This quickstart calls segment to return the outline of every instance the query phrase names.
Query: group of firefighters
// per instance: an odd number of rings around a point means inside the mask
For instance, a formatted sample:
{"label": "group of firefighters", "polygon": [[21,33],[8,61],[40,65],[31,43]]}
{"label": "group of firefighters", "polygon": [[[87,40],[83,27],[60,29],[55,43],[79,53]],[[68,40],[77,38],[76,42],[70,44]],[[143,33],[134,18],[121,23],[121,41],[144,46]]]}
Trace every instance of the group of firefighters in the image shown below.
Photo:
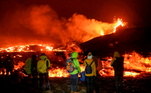
{"label": "group of firefighters", "polygon": [[[43,90],[45,90],[50,89],[50,85],[48,75],[48,71],[50,68],[51,67],[49,58],[45,55],[47,54],[42,53],[39,57],[37,55],[33,55],[26,60],[25,63],[24,70],[25,72],[28,76],[28,78],[32,78],[33,82],[34,83],[38,82],[36,81],[38,78],[39,82],[38,87]],[[84,74],[85,78],[86,92],[89,93],[93,93],[95,90],[95,93],[100,93],[99,89],[99,85],[96,84],[98,84],[96,80],[97,80],[99,74],[99,70],[103,69],[102,68],[99,62],[100,62],[98,58],[95,57],[92,53],[93,52],[88,52],[88,53],[84,59],[83,61],[83,65],[85,66]],[[120,55],[118,51],[115,51],[113,57],[113,59],[111,63],[111,67],[112,65],[114,69],[115,83],[115,85],[116,93],[122,93],[122,89],[123,73],[124,68],[123,65],[124,58]],[[70,76],[70,85],[71,93],[79,93],[78,90],[79,92],[78,88],[79,74],[81,74],[80,63],[78,57],[79,56],[78,52],[74,52],[70,53],[70,58],[71,58],[75,68],[72,72],[69,72]],[[11,57],[9,56],[7,56],[6,60],[5,58],[6,66],[6,70],[7,74],[13,72],[13,61]],[[86,70],[88,64],[91,69],[89,67],[89,71]],[[1,63],[0,66],[2,66]]]}

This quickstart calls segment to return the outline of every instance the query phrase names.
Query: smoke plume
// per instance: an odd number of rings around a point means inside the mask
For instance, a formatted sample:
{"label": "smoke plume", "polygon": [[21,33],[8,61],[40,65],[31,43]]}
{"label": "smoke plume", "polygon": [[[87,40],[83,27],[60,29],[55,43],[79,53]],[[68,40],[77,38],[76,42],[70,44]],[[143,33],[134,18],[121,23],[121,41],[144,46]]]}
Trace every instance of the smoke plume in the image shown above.
{"label": "smoke plume", "polygon": [[1,23],[0,31],[1,33],[0,38],[1,44],[0,42],[0,47],[5,47],[15,45],[34,44],[50,44],[56,46],[64,45],[68,42],[73,41],[75,41],[79,43],[87,41],[95,37],[106,34],[110,33],[113,29],[114,24],[98,21],[94,19],[89,19],[85,16],[81,14],[73,14],[69,19],[57,17],[59,16],[57,14],[50,6],[46,5],[37,5],[33,6],[29,6],[31,7],[17,9],[6,14]]}

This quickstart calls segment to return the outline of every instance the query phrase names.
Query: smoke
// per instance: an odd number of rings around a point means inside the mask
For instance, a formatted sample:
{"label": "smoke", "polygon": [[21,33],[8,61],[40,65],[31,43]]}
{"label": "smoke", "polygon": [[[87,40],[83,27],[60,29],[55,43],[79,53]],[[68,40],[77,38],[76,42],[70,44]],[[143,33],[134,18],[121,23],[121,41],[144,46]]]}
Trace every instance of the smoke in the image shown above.
{"label": "smoke", "polygon": [[34,5],[36,6],[31,6],[27,8],[21,8],[7,13],[3,19],[1,23],[0,32],[1,33],[0,38],[1,44],[0,42],[0,47],[5,47],[15,45],[34,44],[50,44],[56,46],[60,46],[60,45],[64,46],[67,42],[74,41],[78,42],[79,43],[87,41],[95,37],[102,35],[107,34],[113,31],[113,26],[115,26],[111,23],[109,23],[98,21],[94,19],[89,19],[85,16],[81,14],[74,14],[69,18],[67,19],[63,18],[59,18],[57,14],[50,6],[46,5]]}
{"label": "smoke", "polygon": [[113,30],[114,24],[110,23],[109,23],[98,21],[94,19],[89,19],[85,16],[80,14],[73,14],[73,16],[67,20],[69,21],[66,25],[68,28],[68,33],[72,34],[71,35],[71,37],[75,37],[71,39],[74,39],[76,41],[83,42],[87,41],[95,37],[102,36],[100,35],[110,34]]}

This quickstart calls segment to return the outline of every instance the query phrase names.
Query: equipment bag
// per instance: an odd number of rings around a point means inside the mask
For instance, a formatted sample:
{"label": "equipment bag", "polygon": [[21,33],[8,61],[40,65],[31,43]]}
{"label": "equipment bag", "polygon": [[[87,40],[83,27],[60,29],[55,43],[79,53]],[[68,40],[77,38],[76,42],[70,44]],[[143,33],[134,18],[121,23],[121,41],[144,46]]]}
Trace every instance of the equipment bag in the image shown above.
{"label": "equipment bag", "polygon": [[92,69],[91,64],[92,66],[93,60],[90,65],[86,62],[86,66],[85,71],[86,74],[91,74],[92,73]]}
{"label": "equipment bag", "polygon": [[67,71],[70,73],[74,71],[75,69],[73,60],[69,59],[68,59],[66,63],[67,63],[66,66]]}

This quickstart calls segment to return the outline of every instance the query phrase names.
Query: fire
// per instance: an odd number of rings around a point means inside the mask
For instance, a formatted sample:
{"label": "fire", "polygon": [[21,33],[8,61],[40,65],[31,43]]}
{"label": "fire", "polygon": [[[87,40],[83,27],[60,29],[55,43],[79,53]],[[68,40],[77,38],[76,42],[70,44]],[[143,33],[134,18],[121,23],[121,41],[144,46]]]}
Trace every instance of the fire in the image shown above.
{"label": "fire", "polygon": [[[140,75],[143,73],[151,73],[151,57],[146,57],[146,58],[135,52],[133,52],[129,54],[124,54],[124,75],[125,77],[130,76],[135,77]],[[81,25],[85,25],[85,24],[90,22],[89,26],[83,26],[82,28],[78,28],[78,29],[82,29],[83,31],[88,30],[94,31],[94,33],[88,33],[90,37],[86,38],[82,41],[86,41],[99,35],[105,35],[113,33],[115,33],[118,27],[121,26],[123,27],[127,24],[121,20],[123,19],[118,18],[114,23],[110,24],[108,24],[102,23],[93,19],[94,20],[89,20],[82,18],[80,19],[85,20],[83,24],[82,22]],[[68,51],[76,50],[81,52],[82,50],[77,46],[76,45],[78,44],[74,44],[72,43],[67,46],[67,50],[64,49],[53,49],[55,48],[51,45],[40,44],[34,45],[36,44],[22,45],[14,46],[6,48],[0,48],[0,52],[34,52],[39,51],[41,52],[46,51],[50,52],[49,51],[67,52],[68,49]],[[112,59],[112,57],[107,57],[106,59],[109,61],[101,61],[103,65],[103,69],[99,71],[100,75],[103,76],[112,76],[114,75],[114,71],[110,64]],[[56,67],[58,68],[53,68],[49,70],[49,77],[68,77],[69,75],[69,73],[64,69],[66,68],[62,68]],[[23,67],[24,66],[24,62],[19,62],[17,63],[19,64],[15,65],[14,70],[17,70]],[[75,17],[74,20],[72,18],[72,22],[73,20],[75,24],[78,23]],[[82,64],[81,67],[82,71],[84,71],[84,67]],[[18,57],[22,57],[22,55],[17,55]],[[36,48],[32,46],[37,46],[36,49],[34,49]],[[75,29],[76,30],[77,30],[76,26]],[[16,56],[13,57],[16,58]],[[84,39],[83,37],[82,39]],[[70,31],[70,28],[69,29]],[[94,35],[91,35],[92,34]]]}
{"label": "fire", "polygon": [[151,70],[151,57],[146,57],[146,58],[139,54],[135,52],[132,52],[132,53],[128,55],[129,54],[125,54],[124,56],[125,58],[124,63],[125,67],[124,65],[125,69],[129,69],[133,71],[133,70],[139,72],[146,73],[151,72],[150,68]]}
{"label": "fire", "polygon": [[18,70],[22,68],[25,64],[24,62],[20,61],[19,60],[18,64],[14,65],[14,70]]}
{"label": "fire", "polygon": [[[134,51],[135,52],[133,52],[129,54],[125,54],[123,55],[124,57],[124,77],[131,76],[131,77],[135,77],[140,75],[144,73],[151,73],[151,57],[143,57],[143,56],[139,54]],[[114,71],[112,67],[110,65],[111,62],[109,61],[102,61],[103,65],[103,68],[100,72],[99,70],[100,75],[105,76],[112,76],[114,75]],[[108,59],[110,60],[109,57]]]}
{"label": "fire", "polygon": [[60,68],[56,67],[58,68],[53,68],[50,70],[49,71],[49,77],[68,77],[69,75],[69,73],[65,70],[67,69],[61,68]]}
{"label": "fire", "polygon": [[125,71],[124,74],[125,77],[130,77],[128,76],[133,77],[135,77],[139,75],[140,75],[140,73],[131,71],[127,72],[129,71]]}
{"label": "fire", "polygon": [[[33,52],[42,51],[40,52],[45,51],[65,51],[67,50],[59,49],[54,49],[53,46],[49,45],[40,44],[36,45],[35,44],[31,44],[29,45],[22,45],[14,46],[6,48],[0,48],[0,52]],[[34,48],[31,47],[35,46],[34,47]]]}
{"label": "fire", "polygon": [[[141,55],[135,52],[133,52],[131,53],[122,55],[124,56],[124,77],[135,77],[140,76],[146,73],[151,73],[151,57],[144,57]],[[99,72],[99,74],[104,77],[110,76],[114,76],[114,71],[110,64],[111,64],[112,57],[106,57],[107,61],[99,61],[103,63],[102,64],[103,70],[102,68]],[[55,68],[51,68],[49,71],[49,77],[69,77],[69,74],[64,67],[57,67]],[[24,66],[24,62],[20,61],[18,63],[14,65],[14,71],[16,70],[20,70]],[[82,72],[83,70],[84,72],[85,67],[81,64],[80,67]],[[3,73],[1,72],[0,72],[1,75]],[[25,74],[24,76],[26,76]]]}
{"label": "fire", "polygon": [[[69,74],[65,68],[60,68],[56,67],[58,68],[53,68],[49,70],[49,77],[69,77]],[[84,72],[84,66],[82,65],[80,67],[82,72],[83,70]]]}
{"label": "fire", "polygon": [[70,39],[74,40],[78,42],[85,42],[92,39],[96,37],[102,36],[110,34],[115,33],[118,27],[120,26],[124,26],[126,25],[126,21],[125,23],[122,19],[118,18],[111,23],[110,23],[99,21],[95,19],[88,19],[86,16],[78,14],[74,14],[69,20],[66,26],[67,26],[68,31],[71,37],[67,40],[71,40]]}
{"label": "fire", "polygon": [[118,18],[115,23],[114,26],[113,34],[114,33],[115,33],[117,29],[117,27],[122,26],[122,27],[126,25],[126,23],[121,20],[123,19]]}
{"label": "fire", "polygon": [[[124,56],[124,77],[134,77],[141,76],[141,74],[146,73],[151,73],[151,57],[146,57],[146,58],[135,52],[131,52],[133,53],[127,54],[122,55]],[[108,76],[114,76],[114,71],[110,64],[111,64],[112,57],[107,57],[106,59],[109,61],[101,61],[103,66],[103,69],[99,71],[100,75],[105,77]],[[66,72],[65,68],[58,68],[54,69],[51,69],[49,72],[49,76],[52,77],[68,77],[69,75],[67,71]],[[84,71],[84,67],[83,65],[79,66],[81,67],[81,71]]]}
{"label": "fire", "polygon": [[[112,28],[114,30],[109,31],[105,30],[103,30],[101,28],[100,33],[101,36],[109,34],[114,33],[116,32],[118,27],[120,26],[124,27],[126,24],[126,22],[123,22],[123,20],[119,18],[115,20],[116,21],[111,24],[113,25]],[[109,28],[107,24],[106,26],[109,30],[110,26]]]}

